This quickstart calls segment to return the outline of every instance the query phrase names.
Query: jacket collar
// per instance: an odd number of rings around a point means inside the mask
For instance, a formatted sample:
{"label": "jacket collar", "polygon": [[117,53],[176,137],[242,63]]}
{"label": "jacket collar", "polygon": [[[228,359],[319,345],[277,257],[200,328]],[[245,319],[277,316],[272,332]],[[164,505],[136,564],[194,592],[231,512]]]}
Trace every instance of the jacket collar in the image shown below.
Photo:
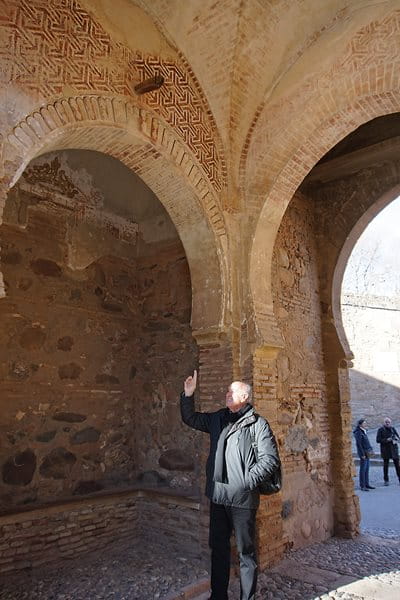
{"label": "jacket collar", "polygon": [[257,421],[257,417],[255,414],[254,407],[250,406],[252,407],[246,411],[233,425],[226,437],[228,437],[238,430],[251,424]]}

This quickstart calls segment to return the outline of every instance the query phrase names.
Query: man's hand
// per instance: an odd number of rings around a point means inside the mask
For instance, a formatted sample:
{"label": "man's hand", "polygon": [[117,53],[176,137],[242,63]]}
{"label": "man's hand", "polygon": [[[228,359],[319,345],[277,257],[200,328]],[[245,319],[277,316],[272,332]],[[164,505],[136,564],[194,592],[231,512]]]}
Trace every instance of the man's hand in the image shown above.
{"label": "man's hand", "polygon": [[193,395],[195,391],[197,383],[197,370],[194,370],[193,376],[189,376],[184,382],[184,392],[186,397],[189,397]]}

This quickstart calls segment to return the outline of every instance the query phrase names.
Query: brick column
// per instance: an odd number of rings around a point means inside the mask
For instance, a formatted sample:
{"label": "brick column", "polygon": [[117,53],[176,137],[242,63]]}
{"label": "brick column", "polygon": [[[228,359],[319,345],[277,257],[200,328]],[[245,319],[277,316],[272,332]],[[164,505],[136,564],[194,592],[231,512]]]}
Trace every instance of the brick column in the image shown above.
{"label": "brick column", "polygon": [[[231,342],[226,336],[221,337],[216,334],[206,334],[202,332],[195,335],[199,348],[199,386],[200,396],[195,403],[199,411],[213,411],[223,407],[225,402],[225,396],[227,388],[233,379],[233,355]],[[209,500],[204,496],[205,482],[205,466],[209,451],[209,436],[202,434],[200,445],[201,467],[201,498],[199,528],[199,537],[206,568],[209,568],[209,552],[208,541],[209,519]]]}
{"label": "brick column", "polygon": [[322,325],[328,405],[328,414],[330,435],[331,460],[334,495],[334,528],[335,534],[344,537],[355,537],[359,532],[360,512],[358,498],[354,491],[353,476],[353,462],[350,436],[351,428],[351,414],[348,366],[336,329],[331,320],[323,319]]}
{"label": "brick column", "polygon": [[[256,350],[253,357],[253,383],[254,405],[257,412],[267,419],[277,439],[279,439],[278,420],[278,408],[276,384],[276,356],[279,348],[265,346]],[[257,515],[257,527],[259,563],[261,570],[277,562],[282,558],[285,547],[281,512],[282,508],[282,499],[280,493],[272,496],[261,496],[260,506]]]}
{"label": "brick column", "polygon": [[[231,341],[226,338],[212,339],[195,335],[199,346],[200,365],[199,369],[200,383],[200,397],[196,405],[203,411],[212,411],[221,408],[224,404],[224,400],[227,387],[235,378],[234,373],[234,361]],[[255,351],[252,363],[252,377],[245,377],[253,386],[255,407],[258,413],[267,419],[278,439],[276,383],[276,356],[278,348],[269,348],[263,347]],[[279,561],[283,554],[285,543],[283,536],[283,532],[281,512],[282,506],[281,494],[268,497],[263,495],[257,515],[257,535],[258,551],[260,568],[265,568]],[[209,513],[209,502],[202,494],[200,513],[199,530],[202,552],[208,567],[209,552],[208,543]],[[203,491],[205,486],[205,464],[209,449],[209,441],[207,435],[201,439],[202,477],[201,485]]]}

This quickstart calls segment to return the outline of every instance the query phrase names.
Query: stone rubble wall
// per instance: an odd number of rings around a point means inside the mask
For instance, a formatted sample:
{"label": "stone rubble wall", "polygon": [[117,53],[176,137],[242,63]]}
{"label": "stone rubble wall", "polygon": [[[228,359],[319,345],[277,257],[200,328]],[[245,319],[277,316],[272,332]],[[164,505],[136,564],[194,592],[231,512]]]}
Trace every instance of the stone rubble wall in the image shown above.
{"label": "stone rubble wall", "polygon": [[[3,266],[8,296],[0,301],[0,397],[2,420],[0,427],[0,512],[43,503],[66,500],[104,490],[113,490],[135,484],[191,489],[197,485],[198,445],[194,433],[180,423],[179,396],[184,378],[197,365],[197,350],[190,329],[191,299],[189,270],[183,248],[176,234],[174,238],[146,243],[138,224],[135,240],[126,240],[117,233],[118,220],[110,232],[108,221],[92,230],[81,227],[77,235],[68,235],[76,226],[76,216],[60,198],[78,197],[81,191],[65,180],[58,186],[41,196],[39,171],[34,190],[16,186],[10,194],[6,209],[7,221],[1,226]],[[82,247],[90,258],[88,267],[71,269],[68,259],[72,251],[79,252]]]}

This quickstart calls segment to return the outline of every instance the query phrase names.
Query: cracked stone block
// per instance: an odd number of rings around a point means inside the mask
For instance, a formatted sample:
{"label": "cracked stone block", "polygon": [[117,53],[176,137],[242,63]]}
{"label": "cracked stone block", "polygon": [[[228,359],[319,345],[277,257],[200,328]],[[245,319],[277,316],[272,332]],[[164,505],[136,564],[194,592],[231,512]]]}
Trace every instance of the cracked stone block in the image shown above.
{"label": "cracked stone block", "polygon": [[11,485],[25,486],[31,482],[36,468],[36,455],[31,449],[27,449],[9,458],[2,467],[2,475],[4,483]]}
{"label": "cracked stone block", "polygon": [[294,453],[300,453],[304,451],[308,445],[308,441],[307,432],[305,427],[301,425],[294,425],[289,431],[286,437],[285,442],[285,446],[288,451]]}
{"label": "cracked stone block", "polygon": [[57,412],[53,415],[52,419],[58,421],[63,421],[71,423],[76,423],[85,421],[87,417],[84,415],[78,413],[68,412]]}
{"label": "cracked stone block", "polygon": [[53,440],[57,432],[56,430],[51,430],[53,431],[48,431],[38,434],[35,439],[37,441],[45,443],[50,441]]}
{"label": "cracked stone block", "polygon": [[75,433],[71,438],[71,444],[79,444],[95,442],[99,439],[101,432],[93,427],[89,427]]}
{"label": "cracked stone block", "polygon": [[31,261],[31,268],[34,273],[38,275],[42,275],[48,277],[61,277],[62,271],[58,264],[53,261],[46,259],[38,259]]}

